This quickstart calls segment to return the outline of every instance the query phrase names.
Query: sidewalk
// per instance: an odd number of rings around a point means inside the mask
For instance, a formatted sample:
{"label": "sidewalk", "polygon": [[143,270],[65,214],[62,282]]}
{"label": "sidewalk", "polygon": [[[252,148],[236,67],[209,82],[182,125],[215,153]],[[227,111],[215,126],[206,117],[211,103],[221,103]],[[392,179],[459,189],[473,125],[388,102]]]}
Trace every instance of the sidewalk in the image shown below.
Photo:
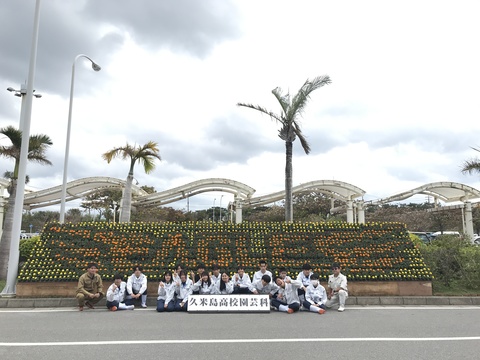
{"label": "sidewalk", "polygon": [[[421,296],[389,297],[370,296],[358,297],[351,296],[347,300],[346,305],[352,305],[367,306],[371,305],[378,306],[378,305],[391,306],[447,305],[455,305],[480,306],[480,296],[431,296],[427,297]],[[77,307],[77,302],[75,298],[0,298],[0,309],[5,308],[47,308],[70,307]],[[150,307],[156,307],[156,297],[152,296],[147,299],[147,305]],[[105,306],[105,298],[96,305],[100,308]]]}

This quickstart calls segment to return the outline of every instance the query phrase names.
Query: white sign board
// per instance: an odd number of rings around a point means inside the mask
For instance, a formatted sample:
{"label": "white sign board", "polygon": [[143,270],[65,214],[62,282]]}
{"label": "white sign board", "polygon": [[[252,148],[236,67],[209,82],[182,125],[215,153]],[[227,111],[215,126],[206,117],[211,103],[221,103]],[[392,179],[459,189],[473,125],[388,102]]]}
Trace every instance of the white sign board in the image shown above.
{"label": "white sign board", "polygon": [[241,294],[237,295],[231,294],[233,295],[190,295],[188,299],[188,312],[270,312],[270,302],[269,295],[249,295]]}

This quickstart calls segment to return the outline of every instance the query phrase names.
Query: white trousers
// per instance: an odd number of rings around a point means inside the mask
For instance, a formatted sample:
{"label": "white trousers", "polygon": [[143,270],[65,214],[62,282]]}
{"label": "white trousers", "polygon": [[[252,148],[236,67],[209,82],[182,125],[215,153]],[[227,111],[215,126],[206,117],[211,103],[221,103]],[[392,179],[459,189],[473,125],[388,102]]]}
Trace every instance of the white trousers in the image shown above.
{"label": "white trousers", "polygon": [[348,292],[347,292],[344,290],[339,290],[338,293],[333,294],[330,300],[327,300],[326,304],[325,304],[327,308],[331,308],[333,306],[337,304],[339,304],[339,306],[345,306],[345,302],[348,297]]}

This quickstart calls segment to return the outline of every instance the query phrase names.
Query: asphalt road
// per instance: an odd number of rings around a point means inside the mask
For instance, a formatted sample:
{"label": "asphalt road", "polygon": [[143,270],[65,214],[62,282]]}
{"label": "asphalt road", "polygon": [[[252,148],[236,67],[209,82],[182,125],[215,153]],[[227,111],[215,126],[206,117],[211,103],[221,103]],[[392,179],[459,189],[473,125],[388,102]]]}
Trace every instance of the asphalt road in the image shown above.
{"label": "asphalt road", "polygon": [[280,359],[426,359],[480,359],[480,307],[455,306],[437,307],[352,307],[341,313],[332,310],[323,315],[306,312],[291,314],[273,312],[265,314],[218,314],[156,313],[153,308],[112,313],[102,309],[79,311],[71,309],[0,310],[0,359],[119,359],[131,358],[152,359]]}

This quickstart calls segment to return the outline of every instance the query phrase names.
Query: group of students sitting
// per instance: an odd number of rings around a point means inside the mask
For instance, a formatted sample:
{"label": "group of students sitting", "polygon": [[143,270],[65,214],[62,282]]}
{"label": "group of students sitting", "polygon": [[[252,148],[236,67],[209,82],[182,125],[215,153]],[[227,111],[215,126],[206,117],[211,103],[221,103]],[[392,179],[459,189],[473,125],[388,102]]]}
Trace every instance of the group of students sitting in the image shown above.
{"label": "group of students sitting", "polygon": [[[289,313],[294,313],[302,307],[306,310],[324,315],[326,309],[338,304],[339,312],[345,311],[345,301],[348,296],[347,279],[341,272],[340,264],[335,263],[331,266],[333,274],[329,276],[327,290],[320,284],[318,275],[314,274],[309,264],[304,264],[295,281],[289,277],[285,268],[279,268],[278,275],[274,280],[272,273],[268,271],[266,262],[262,259],[259,263],[259,269],[251,280],[243,266],[239,266],[236,273],[231,278],[216,265],[212,266],[212,273],[208,272],[204,264],[198,264],[196,274],[192,270],[189,275],[182,265],[177,265],[175,272],[166,271],[158,287],[157,312],[188,311],[188,298],[193,294],[207,295],[246,294],[268,294],[271,300],[270,304],[273,309]],[[113,311],[120,310],[133,310],[135,301],[140,300],[141,307],[146,308],[147,290],[147,278],[142,272],[142,266],[136,266],[133,273],[125,283],[122,279],[122,275],[115,275],[114,282],[107,290],[106,299],[107,308]]]}

